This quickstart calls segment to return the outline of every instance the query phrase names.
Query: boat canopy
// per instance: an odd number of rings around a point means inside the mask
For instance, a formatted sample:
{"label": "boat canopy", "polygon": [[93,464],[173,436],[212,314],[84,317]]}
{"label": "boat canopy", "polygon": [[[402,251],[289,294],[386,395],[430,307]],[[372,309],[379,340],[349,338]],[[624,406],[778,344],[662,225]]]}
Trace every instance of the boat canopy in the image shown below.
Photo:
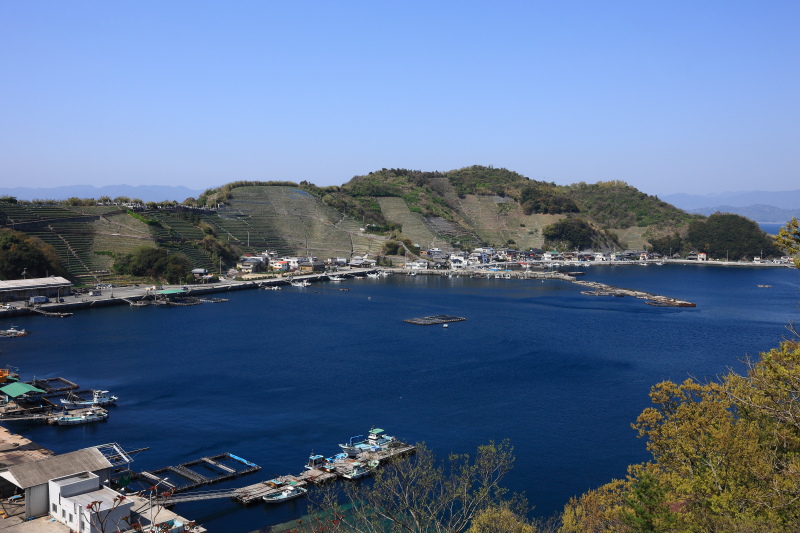
{"label": "boat canopy", "polygon": [[385,432],[383,431],[385,430],[378,428],[377,428],[370,430],[370,432],[369,433],[374,436],[377,436]]}
{"label": "boat canopy", "polygon": [[352,446],[360,442],[363,442],[364,438],[365,438],[364,435],[360,435],[352,437],[349,440],[349,445]]}

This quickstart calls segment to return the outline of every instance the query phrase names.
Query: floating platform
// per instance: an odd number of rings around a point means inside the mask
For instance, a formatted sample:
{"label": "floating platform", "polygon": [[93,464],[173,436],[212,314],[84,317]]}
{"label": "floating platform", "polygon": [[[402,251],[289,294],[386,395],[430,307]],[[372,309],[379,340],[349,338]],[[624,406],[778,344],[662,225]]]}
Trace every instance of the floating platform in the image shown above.
{"label": "floating platform", "polygon": [[[262,468],[255,464],[230,453],[224,453],[217,455],[204,457],[174,466],[168,466],[153,470],[139,472],[134,474],[133,479],[145,479],[150,483],[160,483],[170,488],[172,493],[178,493],[230,479],[258,471]],[[169,481],[165,481],[169,477]]]}
{"label": "floating platform", "polygon": [[436,315],[434,316],[428,316],[419,318],[405,319],[404,322],[412,324],[423,325],[437,325],[450,323],[463,321],[467,318],[448,315]]}
{"label": "floating platform", "polygon": [[62,377],[52,377],[54,378],[37,379],[35,378],[27,383],[35,387],[43,390],[47,393],[64,392],[78,389],[80,387],[75,383],[70,381]]}

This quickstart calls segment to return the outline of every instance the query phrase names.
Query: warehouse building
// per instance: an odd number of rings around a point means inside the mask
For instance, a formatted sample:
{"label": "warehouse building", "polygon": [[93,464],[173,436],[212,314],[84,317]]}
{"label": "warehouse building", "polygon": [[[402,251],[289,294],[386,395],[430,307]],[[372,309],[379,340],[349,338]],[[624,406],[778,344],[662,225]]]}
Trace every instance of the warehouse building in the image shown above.
{"label": "warehouse building", "polygon": [[42,296],[56,300],[71,294],[71,289],[72,283],[68,280],[62,277],[50,276],[51,277],[28,279],[0,281],[0,301],[5,302],[29,300],[31,297]]}

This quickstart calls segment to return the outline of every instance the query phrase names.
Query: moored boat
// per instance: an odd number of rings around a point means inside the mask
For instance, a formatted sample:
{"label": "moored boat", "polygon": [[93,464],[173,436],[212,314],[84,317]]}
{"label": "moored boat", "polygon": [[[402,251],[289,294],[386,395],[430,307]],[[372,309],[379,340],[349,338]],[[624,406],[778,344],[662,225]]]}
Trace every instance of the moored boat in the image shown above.
{"label": "moored boat", "polygon": [[322,470],[327,472],[331,472],[335,471],[336,466],[346,460],[348,456],[346,453],[341,453],[327,458],[321,455],[315,455],[312,453],[309,457],[308,463],[303,467],[308,470]]}
{"label": "moored boat", "polygon": [[373,470],[379,465],[378,461],[373,460],[366,463],[356,462],[351,463],[351,468],[341,473],[342,477],[349,480],[355,480],[366,476],[372,474]]}
{"label": "moored boat", "polygon": [[12,325],[9,329],[0,330],[0,336],[5,337],[20,337],[28,335],[25,329],[22,329]]}
{"label": "moored boat", "polygon": [[339,444],[340,448],[351,457],[356,457],[359,453],[367,451],[376,451],[388,447],[391,443],[395,441],[395,438],[384,434],[384,430],[379,428],[373,428],[366,439],[361,435],[350,438],[347,444]]}
{"label": "moored boat", "polygon": [[99,407],[93,407],[88,409],[65,412],[64,413],[52,416],[48,421],[52,424],[59,425],[75,425],[101,421],[108,418],[108,411]]}
{"label": "moored boat", "polygon": [[330,276],[328,277],[329,281],[336,282],[340,282],[345,281],[345,278],[341,276],[333,275],[335,276]]}
{"label": "moored boat", "polygon": [[109,391],[103,390],[92,390],[92,400],[86,400],[70,395],[65,399],[61,399],[62,406],[68,409],[73,409],[90,407],[95,406],[106,406],[115,404],[118,399],[118,397],[108,394]]}
{"label": "moored boat", "polygon": [[279,503],[300,497],[307,493],[307,488],[299,486],[289,485],[284,485],[277,487],[277,491],[263,496],[262,498],[265,503]]}

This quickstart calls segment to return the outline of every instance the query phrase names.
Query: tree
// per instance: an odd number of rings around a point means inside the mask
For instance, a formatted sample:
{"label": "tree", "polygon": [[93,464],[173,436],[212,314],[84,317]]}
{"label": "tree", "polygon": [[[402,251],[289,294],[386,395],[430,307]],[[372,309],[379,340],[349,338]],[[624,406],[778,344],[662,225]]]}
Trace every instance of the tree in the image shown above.
{"label": "tree", "polygon": [[[800,251],[800,230],[797,218],[793,217],[779,232],[775,238],[775,242],[778,247],[787,251],[788,254],[795,255]],[[800,256],[795,256],[793,260],[796,266],[800,269]]]}
{"label": "tree", "polygon": [[777,251],[773,242],[759,227],[755,222],[739,215],[724,213],[715,213],[704,220],[693,221],[689,226],[686,239],[689,245],[700,251],[708,253],[711,258],[720,259],[726,258],[735,259],[751,259],[756,256],[763,256],[767,257],[776,255]]}
{"label": "tree", "polygon": [[569,217],[561,220],[544,228],[541,233],[550,243],[555,244],[561,242],[565,244],[569,249],[582,248],[588,248],[592,246],[593,239],[596,237],[597,233],[586,221],[580,218],[573,218]]}
{"label": "tree", "polygon": [[166,279],[168,283],[180,283],[192,269],[192,264],[190,259],[182,253],[171,253],[166,249],[147,246],[138,247],[133,253],[117,259],[113,267],[118,273],[155,279]]}
{"label": "tree", "polygon": [[23,271],[30,277],[44,277],[49,274],[60,275],[65,274],[54,248],[35,237],[30,236],[23,233],[0,227],[0,279],[21,279]]}
{"label": "tree", "polygon": [[[376,471],[374,484],[349,485],[345,487],[345,496],[351,506],[348,512],[336,502],[333,493],[327,493],[315,506],[319,516],[329,517],[323,527],[328,531],[352,531],[364,533],[385,533],[391,531],[457,533],[465,532],[480,515],[498,506],[519,514],[523,506],[518,498],[506,500],[507,490],[500,486],[501,481],[514,465],[513,449],[507,441],[479,446],[474,461],[466,454],[451,454],[445,462],[439,463],[433,452],[423,444],[418,445],[415,456],[398,458]],[[486,528],[475,531],[491,531]],[[514,530],[524,533],[524,529]]]}
{"label": "tree", "polygon": [[800,530],[800,387],[800,342],[794,340],[781,343],[780,347],[762,354],[759,361],[746,360],[747,375],[731,372],[718,381],[702,383],[689,379],[680,384],[666,381],[653,387],[651,396],[654,406],[644,410],[634,426],[648,440],[647,447],[654,457],[652,462],[630,466],[627,480],[613,482],[569,502],[563,514],[563,532],[594,531],[647,531],[792,532]]}
{"label": "tree", "polygon": [[516,513],[506,506],[491,506],[480,512],[473,521],[467,533],[536,533],[537,528],[532,524],[528,523],[525,518]]}

